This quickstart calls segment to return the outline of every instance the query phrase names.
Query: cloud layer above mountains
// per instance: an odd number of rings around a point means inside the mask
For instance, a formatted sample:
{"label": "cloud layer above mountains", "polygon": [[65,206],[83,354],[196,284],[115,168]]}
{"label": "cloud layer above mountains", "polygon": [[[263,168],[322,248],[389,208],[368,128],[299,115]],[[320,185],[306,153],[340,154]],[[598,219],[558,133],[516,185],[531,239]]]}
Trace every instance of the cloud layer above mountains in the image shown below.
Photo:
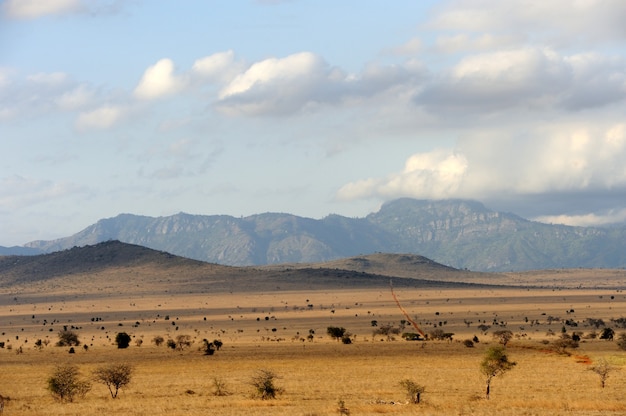
{"label": "cloud layer above mountains", "polygon": [[[6,0],[0,7],[1,18],[8,35],[29,33],[7,49],[7,58],[0,68],[0,132],[8,144],[0,174],[0,220],[14,224],[68,206],[83,206],[94,215],[54,213],[58,221],[79,216],[85,224],[126,210],[155,215],[182,211],[205,213],[204,206],[225,214],[284,211],[319,217],[331,212],[360,216],[392,198],[471,198],[542,221],[589,225],[626,221],[626,57],[624,52],[626,4],[619,0],[542,2],[465,0],[433,1],[418,5],[407,2],[386,7],[356,3],[252,2],[210,7],[198,1],[176,8],[164,2],[136,2],[68,0]],[[11,227],[12,242],[37,231],[19,232]]]}

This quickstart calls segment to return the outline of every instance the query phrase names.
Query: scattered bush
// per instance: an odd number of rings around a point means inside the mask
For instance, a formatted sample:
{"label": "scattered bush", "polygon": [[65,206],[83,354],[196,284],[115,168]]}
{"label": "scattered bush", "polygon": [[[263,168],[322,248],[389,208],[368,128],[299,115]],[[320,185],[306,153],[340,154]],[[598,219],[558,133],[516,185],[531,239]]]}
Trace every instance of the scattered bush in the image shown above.
{"label": "scattered bush", "polygon": [[621,333],[616,343],[617,343],[617,346],[622,350],[626,350],[626,333]]}
{"label": "scattered bush", "polygon": [[191,336],[182,334],[176,337],[176,349],[180,351],[184,350],[186,348],[190,347],[193,343]]}
{"label": "scattered bush", "polygon": [[216,352],[216,348],[213,342],[209,342],[207,339],[203,339],[203,344],[202,348],[201,348],[205,356],[206,355],[212,355]]}
{"label": "scattered bush", "polygon": [[512,339],[513,335],[512,331],[508,330],[497,330],[492,333],[493,338],[497,340],[498,340],[498,342],[504,346],[506,346],[511,339]]}
{"label": "scattered bush", "polygon": [[228,391],[226,383],[220,378],[216,377],[215,377],[213,379],[213,394],[216,396],[226,396],[232,394]]}
{"label": "scattered bush", "polygon": [[130,335],[129,335],[125,332],[119,332],[121,333],[117,333],[115,340],[118,349],[125,349],[129,347],[131,339]]}
{"label": "scattered bush", "polygon": [[117,398],[119,389],[129,384],[130,383],[133,370],[129,364],[113,364],[102,366],[96,369],[93,374],[96,381],[106,385],[110,393],[112,398]]}
{"label": "scattered bush", "polygon": [[337,412],[341,415],[349,416],[350,414],[350,410],[346,407],[345,402],[346,401],[339,399],[337,405],[338,405],[337,410]]}
{"label": "scattered bush", "polygon": [[83,398],[87,393],[91,388],[91,384],[87,381],[80,379],[80,374],[77,366],[71,365],[64,365],[56,367],[53,373],[48,379],[48,389],[55,398],[62,402],[72,402],[75,397]]}
{"label": "scattered bush", "polygon": [[600,339],[611,341],[613,340],[615,333],[616,332],[612,329],[613,328],[608,327],[604,328],[600,336]]}
{"label": "scattered bush", "polygon": [[552,345],[556,352],[566,355],[571,355],[566,349],[573,349],[579,347],[579,342],[574,340],[566,334],[562,334],[560,338],[554,341]]}
{"label": "scattered bush", "polygon": [[164,340],[165,339],[161,336],[157,335],[152,340],[152,341],[157,347],[163,344]]}
{"label": "scattered bush", "polygon": [[58,335],[59,341],[55,344],[58,346],[79,346],[80,342],[78,336],[74,331],[68,330],[59,331]]}
{"label": "scattered bush", "polygon": [[401,386],[405,388],[408,397],[411,402],[415,404],[419,404],[421,399],[421,394],[425,392],[425,387],[416,383],[412,380],[408,379],[403,379],[400,383]]}
{"label": "scattered bush", "polygon": [[343,338],[346,331],[346,329],[342,327],[336,327],[330,326],[328,327],[327,328],[327,334],[332,337],[332,338],[337,340]]}
{"label": "scattered bush", "polygon": [[265,369],[260,369],[252,379],[250,383],[255,389],[257,396],[264,400],[270,399],[274,399],[276,395],[282,392],[282,390],[274,385],[275,381],[277,377],[273,371]]}
{"label": "scattered bush", "polygon": [[595,364],[588,369],[596,373],[600,377],[601,387],[604,388],[605,384],[610,372],[616,369],[605,360],[606,359],[601,359]]}

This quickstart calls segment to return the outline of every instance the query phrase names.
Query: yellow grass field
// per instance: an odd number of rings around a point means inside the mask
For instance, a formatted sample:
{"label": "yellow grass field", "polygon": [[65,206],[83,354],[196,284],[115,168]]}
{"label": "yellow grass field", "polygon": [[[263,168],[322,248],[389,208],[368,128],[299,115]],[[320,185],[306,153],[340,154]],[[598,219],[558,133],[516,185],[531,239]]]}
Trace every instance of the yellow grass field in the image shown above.
{"label": "yellow grass field", "polygon": [[[587,338],[595,329],[584,324],[587,318],[601,319],[621,333],[611,320],[626,316],[626,295],[619,289],[448,288],[427,289],[399,288],[394,290],[404,308],[426,333],[436,328],[455,334],[452,341],[409,341],[372,334],[381,324],[399,325],[404,316],[394,301],[389,287],[348,290],[281,290],[250,293],[241,287],[238,291],[202,294],[83,294],[79,291],[60,293],[4,293],[0,295],[0,329],[5,347],[0,350],[0,394],[8,398],[4,415],[74,415],[97,414],[143,415],[336,415],[340,399],[353,415],[626,415],[626,354],[614,342]],[[70,403],[57,403],[46,389],[46,381],[56,364],[75,363],[87,378],[98,365],[120,362],[131,363],[135,371],[131,384],[113,400],[104,386],[96,383],[85,397]],[[497,329],[509,329],[516,335],[507,347],[509,358],[518,364],[508,373],[493,380],[490,401],[484,398],[485,382],[478,368],[487,348],[497,343],[490,334]],[[270,369],[280,377],[275,383],[285,391],[274,400],[255,399],[250,380],[259,369]],[[577,331],[584,335],[579,348],[570,350],[571,355],[557,354],[548,347],[559,336],[564,326],[569,334]],[[65,325],[75,330],[88,349],[78,348],[70,355],[67,347],[55,347],[57,333]],[[195,344],[180,352],[150,342],[156,334],[171,339],[180,334],[191,335]],[[409,378],[426,387],[421,405],[409,404],[399,381]],[[601,358],[616,366],[602,390],[598,376],[588,369]],[[342,326],[353,334],[353,343],[347,346],[326,336],[327,326]],[[202,338],[223,340],[224,346],[212,356],[204,356],[199,350]],[[112,343],[116,333],[125,331],[133,337],[130,348],[121,350]],[[214,396],[214,379],[224,382],[231,395]],[[463,345],[462,341],[477,336],[479,340],[472,349]],[[34,345],[38,339],[51,341],[40,352]],[[485,334],[477,326],[483,323],[491,327]],[[563,325],[565,320],[578,323],[577,327]],[[305,339],[313,329],[314,340]],[[141,346],[134,345],[137,339],[144,340]]]}

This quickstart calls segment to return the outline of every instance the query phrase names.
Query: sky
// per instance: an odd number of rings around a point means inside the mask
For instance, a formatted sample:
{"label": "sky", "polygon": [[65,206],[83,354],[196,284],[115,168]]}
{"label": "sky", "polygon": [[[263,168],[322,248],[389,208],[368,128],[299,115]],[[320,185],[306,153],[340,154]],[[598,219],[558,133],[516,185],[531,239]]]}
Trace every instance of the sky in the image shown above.
{"label": "sky", "polygon": [[126,213],[161,217],[178,213],[243,216],[277,211],[318,219],[333,214],[359,218],[378,210],[383,202],[402,197],[425,199],[465,198],[481,201],[489,208],[548,223],[591,226],[626,222],[626,24],[626,3],[622,0],[403,0],[382,2],[373,0],[185,0],[0,0],[0,245],[10,246],[69,236],[102,219]]}

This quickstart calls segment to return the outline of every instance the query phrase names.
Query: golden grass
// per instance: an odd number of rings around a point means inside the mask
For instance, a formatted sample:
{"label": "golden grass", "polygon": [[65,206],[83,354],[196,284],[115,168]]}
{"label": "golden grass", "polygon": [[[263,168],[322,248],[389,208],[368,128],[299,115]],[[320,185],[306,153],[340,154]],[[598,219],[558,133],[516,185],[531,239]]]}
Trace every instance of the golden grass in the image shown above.
{"label": "golden grass", "polygon": [[[301,290],[254,293],[245,292],[175,295],[154,293],[95,296],[72,294],[50,296],[21,292],[17,296],[5,295],[0,306],[0,340],[12,344],[12,350],[0,349],[0,394],[11,398],[5,409],[6,415],[77,415],[110,413],[128,415],[338,415],[337,404],[341,399],[354,415],[625,415],[626,357],[613,342],[586,339],[571,357],[548,352],[543,344],[548,328],[559,334],[563,322],[547,323],[547,316],[578,320],[581,325],[567,330],[592,331],[581,323],[588,317],[609,319],[626,316],[626,296],[618,290],[452,289],[395,289],[404,308],[428,331],[436,326],[455,333],[455,342],[430,342],[381,341],[384,337],[372,335],[371,320],[397,325],[403,317],[386,288],[359,290]],[[136,369],[132,382],[114,401],[104,386],[96,384],[86,397],[68,405],[56,402],[46,390],[46,380],[57,363],[75,363],[88,376],[98,365],[111,362],[130,362]],[[518,363],[513,370],[492,382],[491,400],[484,400],[484,380],[480,377],[479,364],[491,338],[477,330],[478,323],[495,321],[506,321],[506,327],[518,335],[508,347],[510,358]],[[33,347],[36,339],[56,340],[56,333],[63,325],[76,326],[82,341],[90,345],[88,351],[78,348],[76,354],[67,354],[67,349],[49,345],[39,352]],[[251,378],[258,369],[270,369],[280,376],[276,384],[285,390],[276,400],[264,401],[252,397]],[[186,333],[194,337],[195,345],[182,353],[155,346],[149,341],[157,334],[167,338]],[[399,382],[408,377],[427,387],[421,405],[409,405]],[[603,357],[618,367],[601,390],[597,375],[588,370],[590,363]],[[351,346],[332,341],[324,334],[327,326],[343,326],[357,336]],[[122,351],[111,345],[116,333],[124,330],[145,343]],[[202,338],[221,338],[225,346],[213,356],[203,356],[198,350]],[[232,394],[220,397],[213,395],[213,378],[222,380]],[[477,335],[481,341],[475,348],[467,348],[459,341]],[[314,328],[314,342],[301,341]],[[526,319],[541,321],[531,327]],[[24,353],[15,354],[20,346]]]}
{"label": "golden grass", "polygon": [[[348,345],[333,342],[242,344],[230,345],[209,358],[192,349],[181,353],[151,346],[118,350],[112,347],[99,351],[81,351],[71,357],[61,348],[49,347],[40,352],[31,349],[20,355],[3,352],[2,392],[11,398],[6,410],[7,414],[16,415],[48,414],[73,415],[112,413],[130,415],[196,415],[216,413],[223,415],[318,415],[337,414],[337,401],[342,399],[353,414],[374,415],[378,414],[405,415],[417,414],[552,415],[625,414],[626,404],[622,393],[626,386],[623,370],[618,370],[609,378],[606,388],[601,389],[596,375],[572,357],[545,353],[529,341],[524,341],[508,346],[509,356],[518,363],[513,370],[492,382],[492,399],[483,399],[484,381],[477,370],[486,346],[483,342],[475,348],[467,348],[458,343],[437,342],[417,343],[398,341],[394,342],[366,342]],[[119,399],[111,399],[104,386],[96,384],[86,397],[65,405],[54,401],[45,388],[46,378],[57,363],[70,362],[77,364],[86,375],[103,362],[130,361],[136,368],[131,386],[121,391]],[[264,401],[254,398],[250,380],[257,369],[272,369],[279,377],[276,384],[285,390],[277,399]],[[422,405],[409,405],[398,382],[405,378],[411,378],[426,386]],[[591,356],[620,355],[605,342],[585,343],[580,352]],[[213,395],[213,377],[225,382],[231,395],[219,397]]]}

